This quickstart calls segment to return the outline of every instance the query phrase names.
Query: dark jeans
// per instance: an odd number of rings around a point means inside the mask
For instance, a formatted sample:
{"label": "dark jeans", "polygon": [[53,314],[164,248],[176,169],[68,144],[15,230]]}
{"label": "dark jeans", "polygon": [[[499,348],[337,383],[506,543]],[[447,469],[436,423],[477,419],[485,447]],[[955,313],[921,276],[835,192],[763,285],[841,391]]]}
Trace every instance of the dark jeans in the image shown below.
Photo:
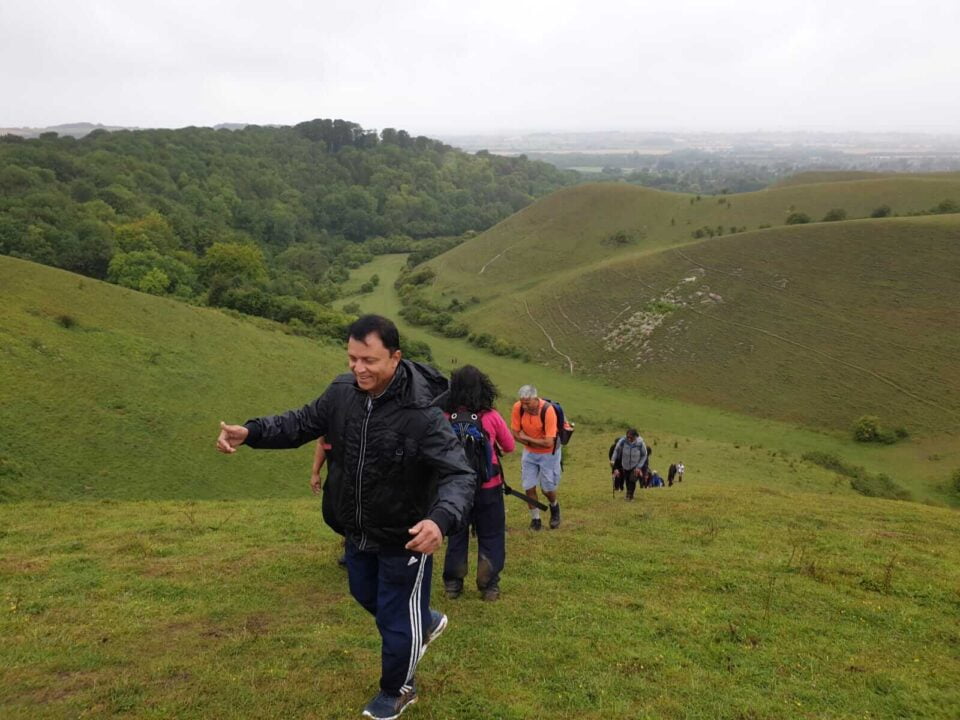
{"label": "dark jeans", "polygon": [[[476,496],[470,522],[475,526],[478,549],[477,570],[477,588],[482,591],[488,587],[498,587],[499,575],[505,565],[505,519],[503,486],[497,486],[493,488],[479,490]],[[470,531],[469,527],[447,537],[447,549],[443,572],[443,581],[463,581],[468,572],[468,562]]]}
{"label": "dark jeans", "polygon": [[371,552],[359,551],[353,543],[346,542],[346,555],[350,592],[359,603],[374,616],[381,639],[381,690],[396,696],[411,686],[424,641],[431,624],[429,603],[432,571],[432,556],[402,550]]}
{"label": "dark jeans", "polygon": [[628,470],[623,470],[621,475],[625,478],[626,488],[626,497],[630,498],[634,496],[635,491],[638,480],[637,469],[635,468]]}

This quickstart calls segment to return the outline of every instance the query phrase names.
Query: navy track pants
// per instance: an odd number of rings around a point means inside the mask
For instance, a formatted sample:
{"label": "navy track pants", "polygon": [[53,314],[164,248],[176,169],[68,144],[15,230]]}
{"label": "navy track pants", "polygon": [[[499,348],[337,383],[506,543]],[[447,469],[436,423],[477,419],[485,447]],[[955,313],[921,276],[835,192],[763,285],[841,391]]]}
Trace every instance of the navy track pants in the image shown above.
{"label": "navy track pants", "polygon": [[347,567],[350,592],[360,605],[374,616],[381,639],[381,689],[389,694],[398,695],[412,686],[414,675],[431,622],[429,603],[432,572],[432,556],[401,549],[397,550],[370,552],[358,550],[352,542],[346,542]]}

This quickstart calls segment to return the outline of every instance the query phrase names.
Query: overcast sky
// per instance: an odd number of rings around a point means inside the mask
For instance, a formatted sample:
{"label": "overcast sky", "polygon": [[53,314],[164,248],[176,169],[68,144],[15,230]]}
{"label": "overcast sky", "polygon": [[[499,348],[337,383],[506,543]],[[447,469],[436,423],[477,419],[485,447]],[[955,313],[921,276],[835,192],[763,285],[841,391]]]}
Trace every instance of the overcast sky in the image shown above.
{"label": "overcast sky", "polygon": [[598,0],[352,1],[239,0],[0,0],[0,127],[41,126],[80,121],[129,126],[174,127],[232,122],[291,124],[317,117],[341,117],[370,128],[397,127],[419,134],[548,130],[888,130],[960,132],[960,4],[957,0],[896,2],[880,0],[663,0],[659,2]]}

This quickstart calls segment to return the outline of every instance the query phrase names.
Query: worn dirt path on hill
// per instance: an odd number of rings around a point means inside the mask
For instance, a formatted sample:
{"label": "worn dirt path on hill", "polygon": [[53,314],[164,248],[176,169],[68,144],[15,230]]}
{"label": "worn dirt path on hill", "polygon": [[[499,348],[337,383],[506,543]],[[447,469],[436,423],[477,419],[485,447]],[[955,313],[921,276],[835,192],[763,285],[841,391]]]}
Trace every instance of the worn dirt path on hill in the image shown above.
{"label": "worn dirt path on hill", "polygon": [[554,341],[545,328],[532,314],[525,299],[524,304],[527,313],[530,318],[541,330],[547,338],[553,350],[566,359],[569,366],[569,371],[571,375],[574,374],[574,363],[571,357],[558,349]]}

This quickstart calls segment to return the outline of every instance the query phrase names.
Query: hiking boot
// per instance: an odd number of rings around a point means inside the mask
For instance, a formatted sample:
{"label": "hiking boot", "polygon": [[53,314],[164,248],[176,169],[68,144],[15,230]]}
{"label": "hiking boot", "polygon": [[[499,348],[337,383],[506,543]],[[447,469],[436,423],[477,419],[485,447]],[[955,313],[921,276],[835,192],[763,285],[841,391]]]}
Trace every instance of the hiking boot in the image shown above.
{"label": "hiking boot", "polygon": [[560,507],[559,503],[550,506],[550,514],[551,516],[549,525],[551,529],[555,529],[559,527],[561,521],[560,514]]}
{"label": "hiking boot", "polygon": [[447,598],[452,600],[460,597],[463,587],[463,579],[458,579],[454,580],[444,580],[444,588]]}
{"label": "hiking boot", "polygon": [[427,647],[443,633],[448,624],[448,619],[446,615],[438,611],[431,609],[431,624],[422,648],[422,653],[426,651]]}
{"label": "hiking boot", "polygon": [[397,696],[388,694],[381,690],[364,708],[362,715],[375,720],[394,720],[408,707],[418,700],[415,686]]}
{"label": "hiking boot", "polygon": [[500,590],[498,585],[494,584],[489,586],[482,591],[482,600],[489,602],[497,601],[500,596]]}
{"label": "hiking boot", "polygon": [[531,520],[530,529],[534,531],[540,531],[542,528],[542,523],[541,519],[537,518]]}

